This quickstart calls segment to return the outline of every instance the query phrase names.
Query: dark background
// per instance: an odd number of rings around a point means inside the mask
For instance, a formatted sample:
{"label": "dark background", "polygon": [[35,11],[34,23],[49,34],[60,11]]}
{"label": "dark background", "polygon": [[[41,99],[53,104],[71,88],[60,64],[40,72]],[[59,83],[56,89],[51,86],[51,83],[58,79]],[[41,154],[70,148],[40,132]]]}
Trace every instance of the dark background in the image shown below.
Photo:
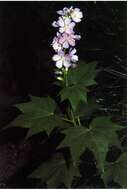
{"label": "dark background", "polygon": [[[41,96],[54,95],[55,87],[51,84],[54,79],[54,73],[53,75],[54,64],[51,59],[51,58],[54,53],[50,45],[54,36],[55,36],[56,30],[51,25],[52,22],[57,19],[56,11],[63,8],[65,6],[69,7],[70,6],[79,7],[83,11],[84,17],[81,23],[78,24],[76,31],[82,35],[82,39],[78,42],[77,47],[79,59],[86,61],[98,61],[98,68],[102,70],[97,78],[98,86],[92,89],[92,94],[102,105],[102,111],[112,115],[116,120],[125,125],[127,124],[126,98],[127,64],[126,66],[127,56],[127,39],[126,35],[127,29],[127,2],[118,1],[120,2],[66,2],[29,2],[0,2],[0,126],[3,127],[14,118],[15,118],[18,113],[12,106],[16,103],[18,103],[29,100],[29,95]],[[23,183],[20,177],[13,180],[13,176],[18,176],[23,175],[22,171],[25,165],[28,165],[29,161],[36,159],[33,155],[35,145],[28,144],[24,144],[21,139],[24,137],[26,131],[22,129],[8,129],[0,133],[0,187],[31,187],[31,182],[26,182],[23,176]],[[91,173],[83,179],[85,182],[81,182],[80,187],[89,187],[87,181],[92,179],[88,177]],[[100,187],[100,181],[93,180],[93,187]],[[123,139],[125,146],[126,144],[127,132],[125,130]],[[85,186],[81,185],[85,183]]]}

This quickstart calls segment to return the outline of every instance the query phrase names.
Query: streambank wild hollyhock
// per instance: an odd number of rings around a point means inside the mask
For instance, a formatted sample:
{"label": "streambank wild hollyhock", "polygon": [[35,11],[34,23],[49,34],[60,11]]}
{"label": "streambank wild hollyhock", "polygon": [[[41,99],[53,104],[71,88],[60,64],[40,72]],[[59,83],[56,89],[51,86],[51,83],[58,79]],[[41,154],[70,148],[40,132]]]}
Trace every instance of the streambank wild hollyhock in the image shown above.
{"label": "streambank wild hollyhock", "polygon": [[58,69],[65,69],[66,71],[70,68],[68,67],[75,67],[78,60],[78,56],[76,54],[76,49],[74,48],[76,40],[80,40],[82,36],[75,34],[74,28],[76,25],[77,22],[78,24],[81,20],[83,16],[83,13],[79,10],[81,9],[70,7],[71,8],[66,8],[66,7],[61,10],[57,11],[57,14],[60,15],[57,21],[54,21],[52,24],[53,27],[58,28],[58,30],[55,37],[54,38],[52,44],[51,44],[56,53],[52,58],[52,60],[56,62],[55,64]]}
{"label": "streambank wild hollyhock", "polygon": [[[101,187],[103,183],[105,188],[107,188],[111,182],[115,182],[123,188],[127,188],[127,151],[122,148],[122,142],[118,135],[119,130],[123,130],[123,126],[113,122],[110,116],[100,112],[101,104],[96,104],[97,100],[93,93],[89,93],[93,85],[97,85],[96,78],[98,72],[95,61],[89,62],[81,62],[77,68],[73,69],[77,64],[78,58],[75,47],[76,43],[82,36],[75,34],[74,29],[77,23],[79,23],[83,17],[82,12],[77,8],[70,7],[57,11],[59,16],[58,20],[53,22],[53,26],[58,29],[52,43],[55,54],[52,59],[55,62],[56,68],[55,67],[57,78],[54,84],[59,86],[55,100],[50,97],[40,97],[30,96],[31,101],[15,105],[21,112],[7,127],[18,127],[27,128],[28,132],[25,140],[37,135],[40,137],[44,138],[44,143],[39,140],[39,148],[41,144],[49,153],[53,144],[53,150],[51,155],[50,153],[50,158],[42,159],[42,164],[41,161],[28,177],[36,179],[37,183],[35,187],[51,189],[64,188],[72,189],[75,188],[79,188],[80,183],[82,176],[81,167],[84,163],[84,152],[87,157],[88,155],[86,150],[89,150],[95,158],[88,160],[88,164],[95,166],[96,170],[93,174],[98,177],[102,182]],[[107,158],[112,147],[121,152],[118,158],[109,162]],[[44,133],[46,135],[39,136]],[[44,147],[48,143],[49,146]],[[34,138],[31,139],[34,143]],[[65,104],[61,104],[64,102],[65,100]]]}

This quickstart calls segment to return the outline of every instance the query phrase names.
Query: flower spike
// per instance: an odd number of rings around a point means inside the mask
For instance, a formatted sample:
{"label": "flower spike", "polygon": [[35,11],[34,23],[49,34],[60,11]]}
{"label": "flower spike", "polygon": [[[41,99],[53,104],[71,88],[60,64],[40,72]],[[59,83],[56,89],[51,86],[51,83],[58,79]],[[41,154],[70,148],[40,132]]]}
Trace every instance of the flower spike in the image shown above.
{"label": "flower spike", "polygon": [[[74,48],[76,40],[80,40],[82,36],[75,34],[74,29],[75,25],[80,22],[83,16],[83,14],[80,10],[79,8],[73,8],[72,6],[69,8],[66,7],[62,9],[64,10],[58,10],[57,13],[59,15],[58,20],[53,22],[52,25],[53,27],[58,28],[58,31],[56,35],[53,40],[52,44],[51,44],[56,53],[52,58],[52,60],[56,62],[56,67],[59,69],[65,68],[65,70],[68,70],[69,67],[75,67],[78,60],[78,56],[74,53],[76,53],[76,49]],[[73,46],[73,50],[72,48]]]}

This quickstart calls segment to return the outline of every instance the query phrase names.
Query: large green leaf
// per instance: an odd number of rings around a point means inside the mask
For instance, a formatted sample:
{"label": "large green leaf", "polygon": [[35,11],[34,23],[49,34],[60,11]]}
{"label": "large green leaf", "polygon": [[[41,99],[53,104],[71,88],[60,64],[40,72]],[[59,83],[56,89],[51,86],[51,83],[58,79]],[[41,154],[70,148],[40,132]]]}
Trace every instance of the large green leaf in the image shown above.
{"label": "large green leaf", "polygon": [[64,147],[70,147],[71,152],[73,160],[76,162],[79,158],[81,154],[85,151],[86,148],[88,148],[93,151],[94,154],[97,161],[97,165],[101,172],[104,172],[104,162],[108,149],[109,145],[113,143],[113,139],[115,139],[115,144],[117,139],[116,130],[117,130],[121,128],[120,126],[115,124],[111,121],[109,117],[99,117],[95,119],[94,118],[90,125],[89,129],[84,127],[72,127],[68,129],[64,130],[65,137],[61,144],[60,144],[59,148]]}
{"label": "large green leaf", "polygon": [[45,117],[33,118],[33,115],[23,114],[22,114],[18,116],[15,120],[10,123],[7,127],[16,127],[29,128],[28,135],[27,133],[27,138],[38,133],[43,132],[41,131],[46,131],[48,135],[49,135],[54,128],[58,127],[62,128],[67,126],[67,123],[61,119],[62,118],[58,116],[54,114],[54,115],[49,116]]}
{"label": "large green leaf", "polygon": [[32,178],[36,178],[41,179],[42,184],[44,182],[48,183],[47,184],[47,188],[57,188],[62,184],[64,183],[67,188],[71,188],[71,186],[74,176],[80,176],[80,174],[77,166],[76,166],[71,163],[68,167],[66,161],[62,155],[58,153],[53,157],[45,162],[36,169],[30,176]]}
{"label": "large green leaf", "polygon": [[68,99],[70,102],[73,109],[75,110],[79,103],[79,102],[83,101],[81,102],[87,102],[87,90],[83,87],[80,85],[74,85],[74,86],[63,88],[60,93],[61,95],[61,99],[62,101],[66,99]]}
{"label": "large green leaf", "polygon": [[98,117],[94,119],[93,120],[90,125],[90,129],[92,129],[92,131],[93,131],[95,135],[101,135],[99,136],[103,137],[108,140],[109,145],[115,145],[120,146],[116,131],[117,131],[123,128],[123,127],[113,122],[112,121],[110,117],[106,116],[101,116],[103,117]]}
{"label": "large green leaf", "polygon": [[28,137],[29,137],[43,131],[46,131],[48,135],[55,127],[60,127],[64,126],[65,122],[58,116],[54,114],[55,108],[56,108],[55,103],[50,97],[46,98],[32,97],[32,101],[30,102],[17,105],[17,106],[23,113],[18,116],[15,120],[10,123],[7,127],[13,126],[14,127],[18,127],[29,128],[29,130],[27,136]]}
{"label": "large green leaf", "polygon": [[70,69],[68,73],[68,84],[70,85],[81,84],[86,87],[86,86],[90,86],[97,83],[96,82],[95,80],[94,80],[96,76],[97,73],[96,68],[96,62],[89,63],[85,64],[87,63],[82,63],[80,62],[77,68],[73,69]]}
{"label": "large green leaf", "polygon": [[89,130],[83,127],[72,127],[70,128],[69,128],[65,130],[64,131],[65,137],[61,144],[60,144],[58,148],[66,147],[70,147],[72,156],[75,163],[78,159],[79,159],[80,155],[84,152],[87,144],[87,140],[89,132]]}
{"label": "large green leaf", "polygon": [[30,127],[28,132],[27,137],[29,137],[43,131],[46,131],[48,135],[50,134],[53,129],[57,127],[62,128],[65,124],[65,126],[68,125],[64,123],[66,122],[63,122],[59,116],[55,115],[47,117],[46,117],[35,120],[34,120],[31,122],[32,126]]}
{"label": "large green leaf", "polygon": [[67,84],[68,82],[67,86],[62,89],[60,93],[62,102],[64,99],[68,99],[70,102],[73,109],[74,110],[76,110],[77,107],[80,102],[87,102],[87,94],[88,90],[87,87],[92,85],[96,84],[95,79],[94,81],[97,72],[96,71],[96,65],[95,63],[91,63],[87,64],[83,63],[85,64],[79,64],[79,66],[78,67],[74,69],[70,69],[67,74]]}
{"label": "large green leaf", "polygon": [[21,110],[24,114],[28,114],[33,116],[35,118],[43,117],[53,115],[54,112],[56,107],[54,100],[49,97],[37,97],[31,96],[31,101],[26,103],[17,104],[16,107]]}
{"label": "large green leaf", "polygon": [[60,148],[65,146],[69,146],[71,150],[71,152],[74,162],[77,162],[82,153],[84,152],[86,148],[88,148],[93,151],[98,164],[98,169],[99,167],[101,171],[105,170],[103,168],[103,163],[105,159],[106,154],[108,150],[108,142],[105,138],[98,136],[96,136],[93,132],[88,130],[83,127],[72,128],[65,130],[64,134],[66,135],[66,136],[63,142],[59,147]]}
{"label": "large green leaf", "polygon": [[81,102],[79,103],[76,109],[74,114],[76,118],[77,117],[86,117],[91,116],[96,110],[97,112],[97,110],[100,106],[101,105],[97,104],[95,100],[91,99],[90,100],[88,99],[87,103],[84,103],[84,104]]}
{"label": "large green leaf", "polygon": [[113,181],[117,183],[123,188],[127,188],[127,152],[122,153],[121,155],[115,162],[111,163],[106,163],[105,167],[104,180],[107,183],[113,180],[115,180]]}
{"label": "large green leaf", "polygon": [[91,132],[91,139],[88,145],[88,148],[92,150],[94,154],[97,161],[97,165],[101,172],[103,173],[104,171],[104,163],[108,149],[109,146],[116,145],[120,147],[120,146],[116,131],[121,129],[123,127],[113,122],[112,121],[110,117],[105,116],[103,117],[98,117],[94,119],[93,120],[90,125],[90,128],[89,128]]}

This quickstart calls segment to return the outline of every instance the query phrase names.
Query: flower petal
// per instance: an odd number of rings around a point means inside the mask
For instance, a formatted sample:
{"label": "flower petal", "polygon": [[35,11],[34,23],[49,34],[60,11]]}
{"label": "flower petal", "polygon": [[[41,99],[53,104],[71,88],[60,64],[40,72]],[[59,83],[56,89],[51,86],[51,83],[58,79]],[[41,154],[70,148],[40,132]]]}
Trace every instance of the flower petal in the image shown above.
{"label": "flower petal", "polygon": [[65,23],[66,25],[70,25],[71,21],[70,18],[66,17],[65,19]]}
{"label": "flower petal", "polygon": [[74,55],[77,51],[75,48],[70,51],[70,55]]}
{"label": "flower petal", "polygon": [[72,61],[74,62],[78,61],[78,56],[77,55],[73,55],[71,58]]}
{"label": "flower petal", "polygon": [[64,9],[63,7],[64,14],[67,14],[69,10],[66,6]]}
{"label": "flower petal", "polygon": [[62,65],[62,60],[60,60],[56,62],[56,67],[58,68],[62,68],[63,64]]}
{"label": "flower petal", "polygon": [[64,38],[66,37],[62,36],[59,38],[59,43],[62,44],[64,43],[66,39]]}
{"label": "flower petal", "polygon": [[81,39],[81,35],[76,35],[74,37],[76,40],[80,40]]}
{"label": "flower petal", "polygon": [[69,45],[67,41],[66,40],[63,44],[63,46],[65,49],[70,47],[69,46]]}
{"label": "flower petal", "polygon": [[62,27],[60,27],[59,30],[60,33],[62,33],[66,30]]}
{"label": "flower petal", "polygon": [[61,57],[57,54],[55,54],[52,58],[53,61],[57,61],[60,60]]}
{"label": "flower petal", "polygon": [[60,45],[60,43],[59,45],[56,41],[52,46],[54,50],[60,51],[62,47]]}
{"label": "flower petal", "polygon": [[68,38],[68,41],[71,46],[75,46],[75,40],[72,38]]}
{"label": "flower petal", "polygon": [[77,17],[74,17],[73,20],[77,23],[81,22],[81,19]]}
{"label": "flower petal", "polygon": [[64,12],[61,10],[60,10],[56,12],[58,13],[56,14],[63,15],[64,15]]}
{"label": "flower petal", "polygon": [[64,27],[64,20],[60,17],[59,16],[58,24],[60,27]]}
{"label": "flower petal", "polygon": [[58,24],[55,20],[52,24],[53,27],[58,27]]}
{"label": "flower petal", "polygon": [[71,65],[70,61],[66,60],[65,60],[63,65],[65,66],[63,67],[69,68]]}
{"label": "flower petal", "polygon": [[75,23],[73,22],[70,23],[70,28],[74,29],[73,28],[75,27]]}

